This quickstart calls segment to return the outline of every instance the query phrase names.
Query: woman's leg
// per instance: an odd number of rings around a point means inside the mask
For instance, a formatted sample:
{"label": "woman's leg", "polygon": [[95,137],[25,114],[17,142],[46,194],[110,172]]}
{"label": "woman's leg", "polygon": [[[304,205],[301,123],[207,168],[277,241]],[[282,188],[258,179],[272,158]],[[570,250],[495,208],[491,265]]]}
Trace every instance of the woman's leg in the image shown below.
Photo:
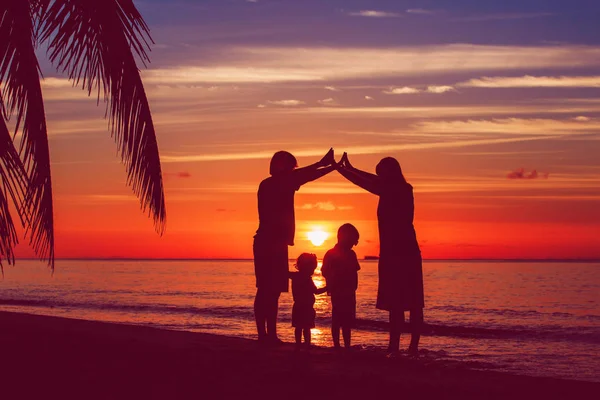
{"label": "woman's leg", "polygon": [[393,353],[399,351],[401,331],[405,320],[404,311],[391,310],[389,316],[389,341],[388,352]]}
{"label": "woman's leg", "polygon": [[295,328],[294,335],[295,333],[295,340],[296,344],[301,344],[302,334],[302,328]]}
{"label": "woman's leg", "polygon": [[422,308],[416,309],[410,311],[411,340],[409,348],[409,352],[414,353],[418,352],[418,347],[419,343],[424,319],[423,310]]}
{"label": "woman's leg", "polygon": [[310,328],[307,328],[303,329],[304,340],[306,345],[310,345],[311,343],[311,330]]}

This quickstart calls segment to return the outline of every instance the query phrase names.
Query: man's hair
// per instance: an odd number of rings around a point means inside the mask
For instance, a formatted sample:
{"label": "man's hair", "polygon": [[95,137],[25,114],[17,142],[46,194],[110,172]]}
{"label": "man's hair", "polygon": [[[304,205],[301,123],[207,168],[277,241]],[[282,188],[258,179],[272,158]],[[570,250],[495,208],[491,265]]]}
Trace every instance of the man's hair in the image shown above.
{"label": "man's hair", "polygon": [[275,175],[292,171],[297,167],[297,161],[295,157],[290,153],[286,151],[278,151],[272,156],[270,163],[270,175]]}

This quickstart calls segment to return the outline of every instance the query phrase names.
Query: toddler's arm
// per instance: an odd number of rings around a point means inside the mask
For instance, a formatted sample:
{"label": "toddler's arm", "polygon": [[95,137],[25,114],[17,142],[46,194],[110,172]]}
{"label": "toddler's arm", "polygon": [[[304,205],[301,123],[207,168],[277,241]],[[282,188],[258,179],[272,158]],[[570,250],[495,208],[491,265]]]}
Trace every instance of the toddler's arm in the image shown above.
{"label": "toddler's arm", "polygon": [[327,286],[326,286],[322,288],[318,288],[315,290],[315,294],[321,294],[327,292]]}

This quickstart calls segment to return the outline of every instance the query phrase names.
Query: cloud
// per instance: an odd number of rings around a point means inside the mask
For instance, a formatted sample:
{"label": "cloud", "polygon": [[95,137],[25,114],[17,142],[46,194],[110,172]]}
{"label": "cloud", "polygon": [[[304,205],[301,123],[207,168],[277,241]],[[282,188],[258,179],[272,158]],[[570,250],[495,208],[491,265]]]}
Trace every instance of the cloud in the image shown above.
{"label": "cloud", "polygon": [[416,8],[414,9],[407,9],[406,12],[410,14],[430,15],[433,14],[434,14],[439,12],[434,10],[429,10],[420,8]]}
{"label": "cloud", "polygon": [[413,128],[427,132],[462,133],[479,133],[500,134],[523,135],[527,134],[532,135],[559,135],[589,133],[597,133],[600,129],[600,123],[593,121],[575,121],[571,119],[566,120],[552,119],[540,119],[505,118],[488,120],[482,119],[461,121],[463,120],[447,121],[426,121],[415,124]]}
{"label": "cloud", "polygon": [[46,89],[57,88],[61,88],[59,89],[71,87],[73,86],[73,82],[65,78],[61,78],[49,77],[48,78],[42,79],[40,83],[41,83],[42,88]]}
{"label": "cloud", "polygon": [[365,98],[364,96],[365,100],[370,101],[374,100],[374,98],[370,96],[365,96]]}
{"label": "cloud", "polygon": [[440,94],[452,91],[457,91],[451,86],[428,86],[426,90],[429,93],[433,93]]}
{"label": "cloud", "polygon": [[320,202],[312,204],[311,203],[303,204],[302,206],[298,207],[300,210],[310,210],[329,211],[333,211],[341,209],[338,207],[330,201],[326,201],[324,202]]}
{"label": "cloud", "polygon": [[150,69],[143,72],[144,78],[144,83],[169,85],[174,84],[215,83],[262,83],[296,81],[315,81],[325,79],[311,70],[291,69],[285,69],[262,67],[228,66],[216,66],[214,67],[182,67],[159,69]]}
{"label": "cloud", "polygon": [[300,105],[305,104],[305,102],[300,100],[290,99],[286,100],[283,100],[267,101],[267,103],[275,105],[284,106],[296,106]]}
{"label": "cloud", "polygon": [[342,90],[333,86],[325,86],[324,89],[335,92],[339,92]]}
{"label": "cloud", "polygon": [[336,206],[333,202],[330,201],[326,202],[319,202],[312,204],[313,203],[308,203],[298,207],[298,209],[305,210],[315,210],[326,211],[345,210],[349,210],[354,208],[351,206]]}
{"label": "cloud", "polygon": [[267,106],[264,104],[258,104],[257,107],[260,108],[264,108]]}
{"label": "cloud", "polygon": [[416,88],[409,87],[393,88],[393,87],[388,90],[385,90],[381,93],[393,95],[402,94],[416,94],[424,92],[429,93],[438,94],[447,93],[445,92],[455,91],[454,87],[450,86],[438,86],[432,85],[434,86],[428,86],[425,90],[421,90]]}
{"label": "cloud", "polygon": [[[422,150],[448,148],[458,148],[474,146],[513,143],[551,139],[557,137],[549,135],[543,136],[533,135],[527,136],[515,136],[499,138],[448,140],[433,142],[405,143],[395,144],[365,145],[350,146],[339,149],[355,155],[380,154],[388,154],[395,151]],[[247,152],[231,153],[212,153],[170,154],[164,151],[161,157],[161,161],[165,163],[202,162],[245,160],[270,159],[277,149],[269,150]],[[290,150],[296,157],[309,157],[322,156],[322,148]]]}
{"label": "cloud", "polygon": [[380,18],[395,18],[400,17],[403,15],[397,13],[391,12],[372,10],[361,10],[359,11],[353,12],[349,12],[348,15],[353,16],[363,17]]}
{"label": "cloud", "polygon": [[335,106],[340,104],[334,99],[332,98],[325,98],[327,99],[319,100],[318,99],[318,103],[327,106]]}
{"label": "cloud", "polygon": [[549,76],[531,76],[527,75],[520,77],[484,77],[463,82],[457,84],[457,86],[467,87],[488,88],[530,88],[539,87],[566,88],[596,87],[600,87],[600,76],[559,76],[555,77]]}
{"label": "cloud", "polygon": [[394,88],[392,86],[389,90],[385,90],[381,93],[388,94],[416,94],[422,92],[418,89],[409,87]]}
{"label": "cloud", "polygon": [[192,66],[143,70],[143,77],[145,85],[199,85],[207,83],[254,83],[320,81],[340,81],[350,79],[419,76],[430,74],[494,70],[515,70],[524,69],[600,67],[600,47],[586,46],[495,46],[460,44],[443,45],[411,46],[391,48],[340,48],[318,47],[299,48],[295,47],[229,47],[222,49],[222,58],[217,65],[200,67]]}
{"label": "cloud", "polygon": [[163,172],[163,176],[166,178],[172,178],[170,177],[176,178],[180,178],[184,179],[191,178],[191,173],[186,171],[183,171],[179,172]]}
{"label": "cloud", "polygon": [[507,174],[507,178],[510,179],[536,179],[541,178],[546,179],[550,176],[549,175],[548,173],[543,173],[541,174],[536,171],[538,170],[533,170],[529,173],[526,172],[524,168],[520,168]]}
{"label": "cloud", "polygon": [[526,19],[546,17],[555,15],[553,13],[543,12],[535,12],[533,13],[506,13],[484,14],[475,15],[460,17],[453,19],[453,21],[460,22],[481,22],[488,21],[509,20],[513,20]]}
{"label": "cloud", "polygon": [[583,122],[587,122],[591,120],[591,118],[584,116],[578,116],[573,118],[576,121]]}
{"label": "cloud", "polygon": [[537,114],[541,115],[552,114],[569,114],[596,113],[600,112],[600,102],[584,102],[580,104],[561,104],[557,102],[552,102],[541,104],[478,105],[460,106],[376,106],[354,107],[311,107],[280,110],[280,112],[286,112],[316,114],[337,114],[358,115],[387,116],[397,118],[423,118],[427,117],[434,118],[455,117],[472,118],[476,116],[509,116]]}

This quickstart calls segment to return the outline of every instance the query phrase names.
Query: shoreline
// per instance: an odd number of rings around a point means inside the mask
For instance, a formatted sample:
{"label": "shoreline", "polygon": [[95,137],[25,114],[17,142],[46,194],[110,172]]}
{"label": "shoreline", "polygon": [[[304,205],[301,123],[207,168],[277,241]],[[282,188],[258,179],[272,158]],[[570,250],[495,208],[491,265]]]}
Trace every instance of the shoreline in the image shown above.
{"label": "shoreline", "polygon": [[563,398],[589,395],[600,391],[600,383],[514,375],[500,372],[472,370],[464,366],[448,366],[401,357],[388,360],[381,351],[338,351],[328,348],[316,348],[298,351],[292,343],[270,349],[262,347],[254,340],[199,333],[166,330],[148,327],[1,311],[0,316],[0,339],[3,346],[3,358],[0,371],[4,383],[0,393],[15,395],[7,398],[32,398],[38,396],[49,398],[244,398],[372,398],[376,393],[401,394],[423,398],[459,398],[463,399],[500,398]]}

